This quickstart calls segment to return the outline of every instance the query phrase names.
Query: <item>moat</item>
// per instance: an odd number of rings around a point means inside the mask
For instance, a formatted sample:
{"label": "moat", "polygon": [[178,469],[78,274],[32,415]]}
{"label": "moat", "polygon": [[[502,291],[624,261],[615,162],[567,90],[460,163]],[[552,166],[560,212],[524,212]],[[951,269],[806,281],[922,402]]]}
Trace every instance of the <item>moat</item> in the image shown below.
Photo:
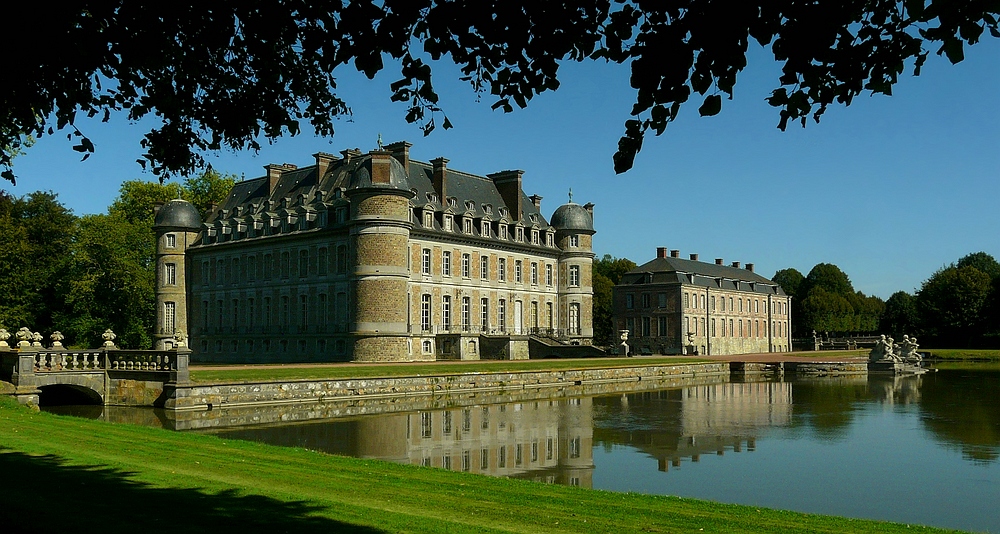
{"label": "moat", "polygon": [[[737,382],[704,379],[668,389],[580,395],[566,394],[540,400],[513,399],[503,395],[477,395],[473,398],[441,399],[408,409],[403,403],[386,414],[252,426],[244,416],[227,428],[224,415],[210,432],[229,439],[245,439],[346,455],[609,490],[674,495],[800,511],[940,526],[976,531],[1000,532],[1000,520],[994,507],[1000,500],[1000,404],[1000,366],[981,365],[943,366],[936,373],[906,377],[843,377]],[[156,410],[91,407],[48,407],[52,411],[172,428],[179,426],[168,413]]]}

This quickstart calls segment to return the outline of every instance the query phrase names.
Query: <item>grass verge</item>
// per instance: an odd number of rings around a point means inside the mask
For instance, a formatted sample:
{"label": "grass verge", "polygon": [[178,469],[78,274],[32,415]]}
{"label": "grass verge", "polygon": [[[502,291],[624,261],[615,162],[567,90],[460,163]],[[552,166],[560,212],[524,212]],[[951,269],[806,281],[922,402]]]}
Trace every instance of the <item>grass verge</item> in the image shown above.
{"label": "grass verge", "polygon": [[201,435],[50,415],[17,406],[11,398],[0,397],[0,469],[6,486],[0,508],[0,523],[5,533],[71,531],[75,533],[140,530],[145,534],[242,531],[293,532],[299,534],[338,532],[370,533],[381,532],[746,532],[943,532],[935,529],[880,522],[813,515],[671,497],[613,493],[336,456]]}
{"label": "grass verge", "polygon": [[624,367],[652,365],[675,365],[707,361],[694,358],[666,357],[662,358],[626,358],[555,360],[487,361],[443,363],[439,362],[394,364],[346,364],[287,365],[232,366],[228,368],[218,367],[206,369],[195,366],[191,367],[191,379],[196,382],[207,383],[308,379],[334,379],[441,375],[483,372],[556,371],[578,369]]}
{"label": "grass verge", "polygon": [[970,360],[993,361],[1000,361],[1000,350],[992,349],[929,349],[927,351],[932,359],[945,360]]}

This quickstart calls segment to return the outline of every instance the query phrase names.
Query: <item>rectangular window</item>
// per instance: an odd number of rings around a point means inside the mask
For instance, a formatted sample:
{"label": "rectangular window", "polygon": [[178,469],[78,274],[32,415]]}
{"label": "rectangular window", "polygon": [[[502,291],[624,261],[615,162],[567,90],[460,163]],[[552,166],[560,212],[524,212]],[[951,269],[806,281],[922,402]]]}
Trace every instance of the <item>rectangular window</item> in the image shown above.
{"label": "rectangular window", "polygon": [[480,261],[481,279],[485,280],[489,279],[489,257],[484,255],[480,257]]}
{"label": "rectangular window", "polygon": [[462,326],[463,330],[468,330],[470,326],[471,322],[471,299],[468,297],[463,297],[461,306],[461,316]]}
{"label": "rectangular window", "polygon": [[165,238],[166,240],[166,247],[169,248],[175,248],[176,246],[176,235],[174,234],[166,234]]}
{"label": "rectangular window", "polygon": [[269,329],[271,325],[271,318],[272,314],[271,307],[271,297],[264,297],[264,306],[262,318],[263,327],[266,329]]}
{"label": "rectangular window", "polygon": [[287,279],[289,276],[289,252],[282,252],[280,258],[280,277],[283,279]]}
{"label": "rectangular window", "polygon": [[684,293],[683,296],[683,307],[685,308],[689,308],[690,306],[690,294],[688,293]]}
{"label": "rectangular window", "polygon": [[524,240],[524,229],[520,227],[517,227],[515,233],[515,240],[519,242],[523,242]]}
{"label": "rectangular window", "polygon": [[553,286],[553,269],[552,264],[545,264],[546,272],[546,286]]}
{"label": "rectangular window", "polygon": [[578,247],[579,245],[579,236],[577,235],[571,235],[569,241],[570,246],[573,247]]}
{"label": "rectangular window", "polygon": [[649,337],[651,334],[651,317],[642,317],[642,337]]}
{"label": "rectangular window", "polygon": [[632,294],[626,294],[625,297],[625,305],[626,309],[633,309],[634,307],[634,295]]}
{"label": "rectangular window", "polygon": [[667,302],[667,294],[665,293],[658,293],[657,297],[658,299],[657,303],[659,308],[666,308]]}
{"label": "rectangular window", "polygon": [[700,295],[700,308],[702,309],[706,309],[706,296],[704,295]]}
{"label": "rectangular window", "polygon": [[443,219],[444,225],[444,230],[448,232],[454,231],[453,230],[453,217],[449,215],[445,215]]}
{"label": "rectangular window", "polygon": [[484,237],[490,237],[491,233],[490,228],[490,223],[487,221],[482,221],[481,224],[481,236]]}
{"label": "rectangular window", "polygon": [[172,263],[166,263],[164,266],[164,285],[176,285],[176,264]]}
{"label": "rectangular window", "polygon": [[171,334],[175,332],[176,326],[176,304],[173,302],[164,302],[164,315],[163,334]]}
{"label": "rectangular window", "polygon": [[441,312],[442,324],[445,330],[450,330],[451,324],[451,296],[447,295],[442,297],[442,308]]}
{"label": "rectangular window", "polygon": [[431,250],[428,248],[423,248],[422,251],[422,273],[426,275],[431,275]]}
{"label": "rectangular window", "polygon": [[667,337],[667,317],[663,316],[658,317],[658,328],[657,335],[661,337]]}
{"label": "rectangular window", "polygon": [[286,296],[281,296],[281,309],[280,326],[288,326],[290,323],[290,317],[289,298]]}
{"label": "rectangular window", "polygon": [[202,306],[201,310],[202,318],[202,331],[207,333],[209,326],[210,310],[208,301],[202,301]]}
{"label": "rectangular window", "polygon": [[469,218],[464,218],[463,221],[463,229],[464,233],[468,234],[472,234],[472,220]]}
{"label": "rectangular window", "polygon": [[553,315],[553,304],[549,301],[546,305],[546,313],[547,321],[546,323],[548,328],[553,328],[553,322],[554,318]]}
{"label": "rectangular window", "polygon": [[306,295],[300,295],[300,327],[305,328],[308,324],[308,301]]}
{"label": "rectangular window", "polygon": [[346,274],[347,270],[347,248],[344,244],[337,247],[336,267],[338,274]]}
{"label": "rectangular window", "polygon": [[461,263],[462,275],[463,278],[470,278],[471,274],[471,254],[466,253],[462,255]]}
{"label": "rectangular window", "polygon": [[580,303],[571,303],[569,306],[569,330],[571,335],[577,335],[581,333],[580,318]]}
{"label": "rectangular window", "polygon": [[711,337],[715,337],[716,335],[716,319],[712,318],[714,319],[711,319]]}
{"label": "rectangular window", "polygon": [[481,298],[481,327],[484,332],[488,330],[489,321],[488,318],[488,298]]}
{"label": "rectangular window", "polygon": [[451,276],[451,265],[452,253],[449,251],[442,251],[442,274],[445,276]]}
{"label": "rectangular window", "polygon": [[433,228],[434,217],[433,212],[424,210],[423,215],[423,227],[428,228]]}
{"label": "rectangular window", "polygon": [[298,269],[298,273],[299,277],[306,277],[308,274],[308,263],[309,257],[308,250],[301,250],[299,254]]}
{"label": "rectangular window", "polygon": [[502,224],[499,224],[499,237],[502,239],[508,239],[508,226],[505,224],[500,223]]}
{"label": "rectangular window", "polygon": [[263,271],[262,276],[264,280],[271,280],[272,276],[273,263],[273,259],[271,254],[265,254],[263,261]]}
{"label": "rectangular window", "polygon": [[498,304],[498,308],[497,312],[498,316],[498,328],[502,331],[506,330],[506,299],[499,299]]}
{"label": "rectangular window", "polygon": [[317,275],[324,276],[328,274],[328,251],[325,247],[318,250],[317,263]]}
{"label": "rectangular window", "polygon": [[247,259],[247,281],[254,281],[256,277],[256,255],[250,255]]}
{"label": "rectangular window", "polygon": [[431,327],[431,294],[423,294],[421,297],[421,329],[424,331],[429,331]]}
{"label": "rectangular window", "polygon": [[515,283],[522,283],[522,260],[515,260]]}
{"label": "rectangular window", "polygon": [[534,246],[539,244],[539,232],[536,230],[532,230],[531,235],[531,242]]}
{"label": "rectangular window", "polygon": [[538,285],[538,264],[535,262],[531,262],[531,285]]}
{"label": "rectangular window", "polygon": [[642,293],[642,304],[643,308],[649,308],[650,306],[650,294],[646,293]]}
{"label": "rectangular window", "polygon": [[634,335],[637,335],[635,328],[634,318],[630,317],[629,317],[627,318],[626,319],[626,328],[628,331]]}
{"label": "rectangular window", "polygon": [[576,265],[569,266],[569,286],[575,287],[580,285],[580,267]]}
{"label": "rectangular window", "polygon": [[547,438],[546,445],[546,460],[552,460],[554,455],[554,441],[552,437]]}
{"label": "rectangular window", "polygon": [[499,281],[504,282],[506,281],[506,258],[498,258],[498,277]]}
{"label": "rectangular window", "polygon": [[553,246],[554,241],[553,234],[551,233],[547,233],[546,236],[546,245],[551,247],[552,246]]}

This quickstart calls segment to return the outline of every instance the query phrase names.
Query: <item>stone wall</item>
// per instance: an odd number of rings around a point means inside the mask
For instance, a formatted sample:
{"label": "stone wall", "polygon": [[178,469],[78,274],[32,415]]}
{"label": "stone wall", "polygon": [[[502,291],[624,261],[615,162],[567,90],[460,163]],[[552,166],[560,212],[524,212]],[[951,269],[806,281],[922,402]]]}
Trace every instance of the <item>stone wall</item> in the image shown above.
{"label": "stone wall", "polygon": [[414,377],[326,380],[310,380],[178,386],[168,407],[178,410],[200,410],[247,406],[260,406],[305,403],[320,403],[346,399],[376,398],[381,397],[397,399],[413,395],[451,394],[494,391],[504,392],[600,383],[654,381],[674,378],[711,376],[728,380],[730,373],[728,362],[696,364],[534,372],[484,373]]}

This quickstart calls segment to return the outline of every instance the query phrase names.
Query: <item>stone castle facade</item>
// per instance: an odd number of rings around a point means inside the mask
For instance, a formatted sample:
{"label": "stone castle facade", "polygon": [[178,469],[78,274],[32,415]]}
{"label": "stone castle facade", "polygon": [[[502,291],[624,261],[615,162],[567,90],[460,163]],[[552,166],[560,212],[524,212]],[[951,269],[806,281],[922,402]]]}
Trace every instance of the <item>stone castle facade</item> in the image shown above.
{"label": "stone castle facade", "polygon": [[287,164],[266,166],[267,175],[238,183],[223,203],[202,222],[194,206],[177,199],[158,209],[155,227],[158,239],[157,330],[158,348],[173,345],[175,331],[188,338],[194,361],[242,362],[275,361],[404,361],[446,359],[527,358],[532,336],[567,345],[590,345],[592,337],[592,267],[593,205],[563,204],[548,221],[541,213],[541,197],[522,192],[522,171],[504,171],[484,177],[449,169],[444,157],[425,162],[410,159],[410,143],[400,142],[366,154],[351,149],[340,155],[314,154],[315,164],[301,168]]}
{"label": "stone castle facade", "polygon": [[680,258],[679,251],[657,248],[657,257],[625,274],[613,291],[613,317],[615,328],[629,331],[628,343],[633,354],[692,354],[717,355],[791,351],[791,300],[778,284],[755,273],[753,263],[741,268],[738,261],[727,267],[720,258],[713,264],[698,261],[698,254],[692,254],[688,260]]}

